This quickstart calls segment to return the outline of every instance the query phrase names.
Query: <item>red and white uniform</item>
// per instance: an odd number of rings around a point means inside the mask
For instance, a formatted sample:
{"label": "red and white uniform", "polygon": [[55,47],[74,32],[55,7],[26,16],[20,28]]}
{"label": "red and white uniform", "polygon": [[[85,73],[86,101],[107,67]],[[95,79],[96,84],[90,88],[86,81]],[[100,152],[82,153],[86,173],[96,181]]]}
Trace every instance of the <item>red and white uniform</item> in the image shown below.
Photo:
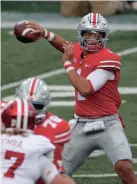
{"label": "red and white uniform", "polygon": [[49,160],[47,156],[51,153],[52,153],[55,148],[50,142],[50,140],[42,136],[31,134],[27,137],[26,136],[24,137],[20,135],[12,135],[10,136],[6,134],[2,134],[0,141],[1,145],[1,161],[2,165],[1,170],[0,177],[3,184],[35,184],[39,177],[43,178],[45,182],[49,182],[50,183],[51,181],[58,173],[55,167],[51,161]]}
{"label": "red and white uniform", "polygon": [[[46,117],[42,119],[41,123],[37,126],[35,130],[35,134],[42,135],[49,138],[54,145],[55,146],[54,155],[54,161],[53,161],[56,166],[58,170],[62,170],[62,153],[64,146],[64,144],[68,142],[70,139],[70,127],[67,121],[64,120],[59,118],[59,117],[49,112],[46,112],[48,113],[44,116]],[[45,184],[41,177],[37,182],[36,184]]]}
{"label": "red and white uniform", "polygon": [[[93,92],[92,94],[87,96],[88,97],[83,97],[76,91],[75,90],[76,101],[75,110],[75,114],[81,116],[85,116],[94,117],[111,115],[116,114],[121,103],[121,99],[120,95],[118,91],[118,85],[120,78],[120,69],[121,65],[119,56],[113,52],[112,52],[107,48],[105,48],[97,52],[92,53],[88,54],[85,58],[82,59],[81,56],[83,49],[81,48],[80,47],[78,43],[77,42],[74,46],[74,54],[73,58],[74,60],[74,64],[73,64],[78,74],[88,79],[91,85]],[[94,87],[92,83],[92,78],[90,81],[90,76],[96,69],[102,69],[113,73],[114,77],[106,82],[101,88],[94,93]]]}
{"label": "red and white uniform", "polygon": [[[1,113],[8,102],[5,101],[1,101],[0,104],[0,111]],[[5,128],[4,123],[3,125],[2,121],[0,125],[1,129]]]}
{"label": "red and white uniform", "polygon": [[68,142],[70,139],[70,135],[71,135],[70,131],[70,127],[67,121],[64,120],[53,114],[49,112],[48,111],[46,115],[43,119],[41,123],[39,124],[35,130],[35,134],[42,135],[49,138],[53,144],[54,144],[56,148],[54,154],[54,162],[58,169],[62,166],[61,164],[62,156],[61,156],[64,146],[64,144]]}

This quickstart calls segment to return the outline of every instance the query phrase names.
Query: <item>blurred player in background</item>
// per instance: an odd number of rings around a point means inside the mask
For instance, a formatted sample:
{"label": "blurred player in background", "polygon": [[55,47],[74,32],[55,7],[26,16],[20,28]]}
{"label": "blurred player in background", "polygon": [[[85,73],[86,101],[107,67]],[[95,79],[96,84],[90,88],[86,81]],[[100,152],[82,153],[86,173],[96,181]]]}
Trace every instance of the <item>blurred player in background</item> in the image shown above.
{"label": "blurred player in background", "polygon": [[50,91],[47,85],[43,80],[36,78],[29,78],[22,82],[18,88],[16,90],[16,96],[17,96],[22,99],[26,99],[30,101],[32,103],[36,110],[37,114],[37,124],[35,130],[35,134],[38,134],[43,135],[49,138],[53,144],[54,143],[56,146],[57,152],[59,154],[54,154],[59,158],[54,160],[58,168],[61,166],[61,154],[60,156],[59,153],[63,148],[65,143],[69,141],[70,139],[70,127],[67,121],[64,120],[55,115],[50,112],[48,112],[48,107],[51,100],[51,96]]}
{"label": "blurred player in background", "polygon": [[[51,96],[50,91],[47,85],[43,80],[36,78],[29,78],[22,82],[18,88],[16,90],[16,95],[22,99],[26,99],[30,101],[34,106],[36,110],[37,114],[36,119],[37,117],[37,124],[35,128],[35,134],[42,135],[48,137],[54,145],[55,147],[53,159],[54,164],[55,164],[59,171],[61,170],[62,166],[62,154],[64,146],[64,144],[68,142],[70,139],[70,127],[67,121],[64,120],[55,115],[50,112],[48,112],[48,107],[51,100]],[[37,184],[41,184],[42,182],[40,179]]]}
{"label": "blurred player in background", "polygon": [[69,182],[65,178],[61,176],[57,170],[56,166],[51,161],[54,149],[56,148],[51,144],[49,139],[43,136],[38,135],[34,135],[34,130],[36,122],[36,113],[35,109],[31,103],[26,100],[16,99],[11,101],[2,109],[1,114],[1,124],[3,124],[1,139],[0,141],[2,146],[1,149],[1,159],[2,165],[1,170],[0,177],[3,184],[18,184],[16,183],[25,184],[34,184],[40,176],[46,182],[50,184],[75,184],[70,178]]}
{"label": "blurred player in background", "polygon": [[132,164],[132,155],[130,147],[122,126],[124,125],[119,118],[118,112],[121,102],[121,98],[118,90],[118,86],[120,78],[120,72],[121,64],[119,56],[108,48],[106,48],[109,32],[108,23],[104,17],[97,13],[89,13],[81,19],[77,26],[78,42],[72,45],[73,44],[60,36],[51,32],[34,22],[28,22],[27,27],[36,30],[30,33],[31,34],[35,35],[35,40],[38,40],[40,36],[46,39],[58,50],[64,53],[63,58],[63,64],[69,79],[75,90],[76,105],[75,106],[75,118],[73,122],[75,125],[72,131],[71,141],[65,145],[65,151],[64,149],[63,159],[65,170],[69,175],[73,174],[95,149],[103,149],[114,166],[115,170],[124,184],[137,184],[137,179],[133,171]]}

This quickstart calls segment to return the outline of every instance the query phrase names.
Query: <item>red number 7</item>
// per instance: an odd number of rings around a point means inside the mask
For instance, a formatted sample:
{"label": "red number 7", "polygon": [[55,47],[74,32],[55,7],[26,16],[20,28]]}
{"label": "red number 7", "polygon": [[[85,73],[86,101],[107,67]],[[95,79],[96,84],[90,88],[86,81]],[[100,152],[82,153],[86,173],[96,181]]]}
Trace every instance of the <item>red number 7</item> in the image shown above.
{"label": "red number 7", "polygon": [[24,153],[16,152],[8,150],[7,150],[5,154],[5,157],[4,158],[9,160],[13,157],[17,158],[14,164],[10,167],[9,168],[7,172],[5,174],[4,172],[4,177],[7,177],[14,178],[15,174],[14,173],[16,169],[20,166],[21,166],[22,162],[23,163],[25,155]]}

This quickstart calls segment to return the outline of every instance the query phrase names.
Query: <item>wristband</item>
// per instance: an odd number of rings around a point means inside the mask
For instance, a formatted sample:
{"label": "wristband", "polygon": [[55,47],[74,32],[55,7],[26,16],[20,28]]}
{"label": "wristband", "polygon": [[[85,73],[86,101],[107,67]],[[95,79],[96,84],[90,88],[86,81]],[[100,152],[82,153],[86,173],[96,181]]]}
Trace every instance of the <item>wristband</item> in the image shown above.
{"label": "wristband", "polygon": [[45,33],[44,34],[44,38],[48,40],[48,41],[52,41],[53,40],[55,36],[53,32],[50,32],[45,29],[44,28]]}
{"label": "wristband", "polygon": [[75,69],[70,61],[66,61],[64,64],[64,66],[66,73],[67,73],[72,70]]}

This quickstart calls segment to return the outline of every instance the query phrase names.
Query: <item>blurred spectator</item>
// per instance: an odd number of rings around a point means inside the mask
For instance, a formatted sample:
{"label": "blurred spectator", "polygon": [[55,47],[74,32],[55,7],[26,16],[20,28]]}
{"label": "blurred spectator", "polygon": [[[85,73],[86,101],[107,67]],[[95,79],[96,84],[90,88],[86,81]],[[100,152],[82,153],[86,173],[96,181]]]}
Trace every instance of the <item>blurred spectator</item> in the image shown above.
{"label": "blurred spectator", "polygon": [[134,11],[137,11],[137,1],[127,1],[127,3],[125,7],[126,7],[126,9]]}
{"label": "blurred spectator", "polygon": [[90,12],[97,12],[103,15],[112,15],[116,13],[122,13],[124,10],[124,1],[61,1],[61,14],[64,16],[82,16]]}

